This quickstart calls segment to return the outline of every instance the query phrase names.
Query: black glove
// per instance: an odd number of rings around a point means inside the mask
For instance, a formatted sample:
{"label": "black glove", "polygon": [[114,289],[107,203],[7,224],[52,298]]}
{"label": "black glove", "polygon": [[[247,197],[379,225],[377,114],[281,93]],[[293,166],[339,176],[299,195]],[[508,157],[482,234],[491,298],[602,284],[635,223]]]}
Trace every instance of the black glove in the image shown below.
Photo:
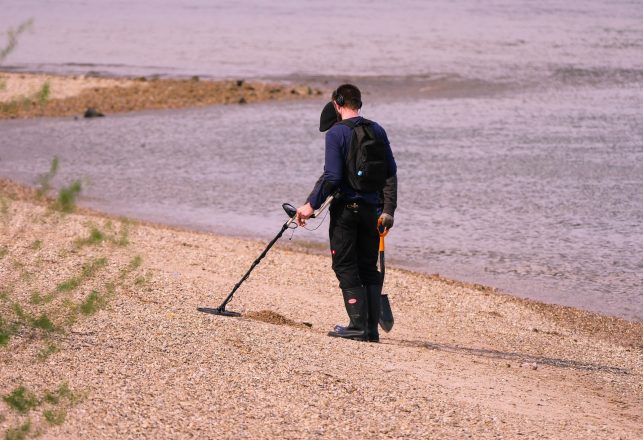
{"label": "black glove", "polygon": [[391,215],[386,213],[382,213],[379,218],[379,222],[377,222],[383,226],[383,227],[387,229],[391,229],[393,227],[394,221],[394,217]]}

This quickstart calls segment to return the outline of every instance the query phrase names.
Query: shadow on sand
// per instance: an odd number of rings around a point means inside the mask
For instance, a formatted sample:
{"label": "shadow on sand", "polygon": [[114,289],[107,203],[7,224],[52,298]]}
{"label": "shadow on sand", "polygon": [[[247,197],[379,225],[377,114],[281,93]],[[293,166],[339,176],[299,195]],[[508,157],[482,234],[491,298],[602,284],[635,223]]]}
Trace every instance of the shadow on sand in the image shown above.
{"label": "shadow on sand", "polygon": [[464,347],[450,344],[428,342],[422,341],[414,341],[398,339],[388,339],[383,343],[412,347],[424,348],[430,350],[434,350],[465,355],[530,363],[542,365],[586,371],[603,372],[626,375],[630,374],[628,370],[623,368],[599,365],[572,360],[552,358],[543,356],[537,356],[519,353],[502,351],[489,349]]}

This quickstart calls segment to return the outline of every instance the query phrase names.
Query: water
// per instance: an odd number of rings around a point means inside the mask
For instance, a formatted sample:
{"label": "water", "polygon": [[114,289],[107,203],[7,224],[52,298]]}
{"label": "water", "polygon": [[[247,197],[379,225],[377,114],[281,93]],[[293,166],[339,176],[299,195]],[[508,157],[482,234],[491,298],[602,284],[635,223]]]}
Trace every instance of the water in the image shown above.
{"label": "water", "polygon": [[[643,320],[643,127],[643,8],[638,2],[584,2],[576,6],[561,2],[473,2],[400,2],[393,8],[383,4],[280,2],[232,2],[178,1],[154,2],[138,0],[125,3],[90,1],[27,1],[3,3],[0,28],[34,16],[35,27],[6,62],[16,69],[82,73],[89,70],[120,74],[190,75],[300,79],[330,86],[350,77],[365,89],[365,115],[381,122],[388,131],[400,171],[400,192],[395,231],[387,238],[387,259],[409,268],[497,286],[518,295]],[[316,129],[323,100],[120,115],[94,121],[54,120],[0,122],[0,174],[31,183],[56,154],[61,158],[60,183],[81,176],[88,180],[85,204],[125,215],[231,234],[269,238],[283,222],[280,203],[303,201],[323,167],[323,137]],[[325,241],[327,224],[315,232],[297,231],[294,240]],[[357,10],[367,18],[356,21],[350,18]]]}

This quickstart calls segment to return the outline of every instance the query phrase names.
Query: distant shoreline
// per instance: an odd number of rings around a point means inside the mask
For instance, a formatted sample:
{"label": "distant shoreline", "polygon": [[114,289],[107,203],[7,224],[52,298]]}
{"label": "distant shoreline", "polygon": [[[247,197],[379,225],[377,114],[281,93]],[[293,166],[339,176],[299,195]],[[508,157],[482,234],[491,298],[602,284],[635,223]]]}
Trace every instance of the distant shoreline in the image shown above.
{"label": "distant shoreline", "polygon": [[196,76],[189,79],[163,79],[143,77],[131,78],[88,75],[58,75],[42,73],[23,73],[0,71],[0,119],[22,119],[44,117],[82,116],[89,107],[101,113],[106,114],[158,109],[175,109],[222,104],[233,104],[240,105],[266,101],[278,101],[315,98],[322,95],[322,91],[307,85],[278,82],[247,81],[243,79],[231,80],[216,80],[202,79]]}

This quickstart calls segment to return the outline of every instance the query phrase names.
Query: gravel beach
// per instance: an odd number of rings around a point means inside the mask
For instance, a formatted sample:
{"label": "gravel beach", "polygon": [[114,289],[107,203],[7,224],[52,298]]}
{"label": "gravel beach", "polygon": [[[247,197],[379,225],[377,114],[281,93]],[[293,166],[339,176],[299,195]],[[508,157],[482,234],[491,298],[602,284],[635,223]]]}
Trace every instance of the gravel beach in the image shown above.
{"label": "gravel beach", "polygon": [[203,80],[197,77],[189,79],[123,78],[114,78],[89,75],[69,76],[43,74],[0,72],[0,119],[9,119],[43,117],[81,116],[87,108],[93,108],[105,114],[155,109],[172,109],[220,104],[242,104],[272,100],[283,100],[307,98],[321,95],[322,91],[300,84],[270,83],[257,81],[233,80]]}
{"label": "gravel beach", "polygon": [[395,328],[377,344],[327,338],[326,331],[347,320],[328,256],[311,253],[286,239],[273,249],[237,293],[229,308],[244,313],[239,319],[197,313],[197,306],[217,306],[266,244],[119,219],[82,209],[67,215],[52,208],[53,202],[6,180],[0,187],[0,329],[5,338],[0,340],[0,432],[13,435],[21,431],[47,439],[104,438],[643,438],[643,324],[529,301],[480,287],[389,267],[384,289],[390,296],[396,319]]}

